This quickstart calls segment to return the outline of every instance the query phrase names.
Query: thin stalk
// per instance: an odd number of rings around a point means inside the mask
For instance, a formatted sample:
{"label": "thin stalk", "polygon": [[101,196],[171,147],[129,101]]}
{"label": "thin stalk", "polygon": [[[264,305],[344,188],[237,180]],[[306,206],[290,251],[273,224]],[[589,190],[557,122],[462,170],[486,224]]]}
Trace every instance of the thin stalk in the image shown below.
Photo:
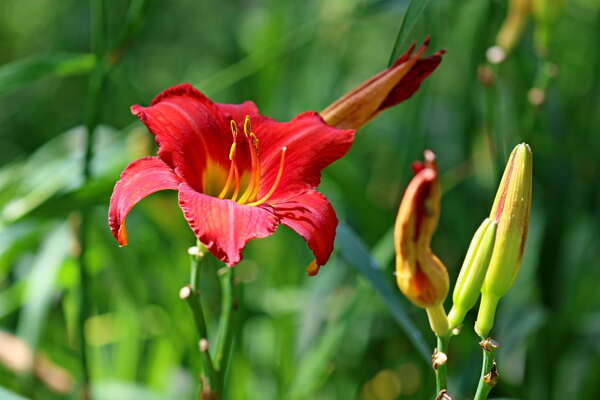
{"label": "thin stalk", "polygon": [[447,392],[447,369],[446,365],[447,361],[447,350],[451,335],[449,335],[442,337],[436,335],[437,341],[437,346],[432,356],[432,366],[435,372],[436,384],[436,394],[437,398],[441,398],[440,396]]}
{"label": "thin stalk", "polygon": [[[105,77],[105,70],[101,60],[103,53],[105,36],[105,7],[104,0],[92,0],[90,13],[92,24],[90,43],[92,50],[96,56],[96,65],[89,79],[85,121],[87,136],[83,168],[84,184],[89,182],[91,178],[91,167],[93,144],[93,134],[99,122],[101,92]],[[80,357],[82,393],[82,398],[87,400],[92,398],[90,383],[90,374],[88,364],[87,347],[85,337],[85,323],[90,314],[91,303],[89,294],[90,280],[87,270],[86,257],[88,246],[87,234],[90,220],[89,209],[82,209],[79,231],[79,242],[80,246],[79,263],[80,280],[79,295],[79,311],[77,328],[80,350]]]}
{"label": "thin stalk", "polygon": [[225,381],[226,366],[233,337],[231,328],[233,304],[233,270],[229,267],[223,267],[217,271],[221,288],[221,312],[218,329],[214,357],[215,365],[221,376],[221,382]]}
{"label": "thin stalk", "polygon": [[499,376],[497,371],[495,359],[495,353],[498,346],[496,342],[490,338],[488,338],[481,341],[480,344],[483,354],[482,368],[479,382],[474,400],[486,400],[490,392],[497,382]]}
{"label": "thin stalk", "polygon": [[204,254],[198,247],[193,247],[189,250],[191,257],[191,269],[190,284],[182,288],[180,292],[180,297],[186,301],[192,312],[199,337],[199,347],[203,372],[201,378],[202,389],[201,398],[207,400],[218,400],[220,391],[220,382],[209,351],[209,346],[206,322],[201,304],[199,287],[201,267]]}

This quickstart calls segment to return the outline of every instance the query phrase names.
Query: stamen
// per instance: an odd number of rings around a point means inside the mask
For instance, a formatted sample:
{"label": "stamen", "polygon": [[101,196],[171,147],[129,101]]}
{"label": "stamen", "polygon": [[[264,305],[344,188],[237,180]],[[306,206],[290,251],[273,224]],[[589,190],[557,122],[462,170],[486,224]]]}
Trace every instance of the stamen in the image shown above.
{"label": "stamen", "polygon": [[244,122],[244,133],[248,142],[251,158],[251,167],[252,173],[247,187],[238,202],[242,204],[256,196],[260,180],[260,167],[258,157],[258,139],[255,134],[251,130],[251,126],[250,117],[247,115]]}
{"label": "stamen", "polygon": [[235,143],[234,143],[231,148],[230,153],[230,166],[226,182],[221,192],[219,193],[218,198],[222,199],[223,198],[224,198],[229,191],[234,175],[235,163],[232,156],[235,151]]}
{"label": "stamen", "polygon": [[234,143],[237,137],[238,131],[237,124],[233,119],[231,120],[230,121],[230,126],[234,140]]}
{"label": "stamen", "polygon": [[230,124],[233,140],[229,153],[230,166],[227,177],[226,182],[221,192],[219,193],[218,198],[224,198],[229,191],[231,184],[231,182],[234,176],[234,169],[236,169],[235,162],[234,158],[237,146],[236,142],[237,138],[238,131],[236,122],[231,119]]}
{"label": "stamen", "polygon": [[256,206],[261,204],[267,201],[273,194],[276,190],[281,180],[283,174],[283,170],[286,151],[287,151],[287,147],[283,146],[281,150],[281,155],[279,169],[275,180],[272,186],[268,192],[260,199],[254,202],[246,204],[252,206]]}
{"label": "stamen", "polygon": [[247,136],[252,132],[250,116],[248,115],[245,116],[244,125],[244,132],[246,135]]}
{"label": "stamen", "polygon": [[234,163],[234,175],[235,187],[234,192],[231,198],[232,201],[236,201],[237,196],[238,196],[240,185],[240,179],[237,167]]}

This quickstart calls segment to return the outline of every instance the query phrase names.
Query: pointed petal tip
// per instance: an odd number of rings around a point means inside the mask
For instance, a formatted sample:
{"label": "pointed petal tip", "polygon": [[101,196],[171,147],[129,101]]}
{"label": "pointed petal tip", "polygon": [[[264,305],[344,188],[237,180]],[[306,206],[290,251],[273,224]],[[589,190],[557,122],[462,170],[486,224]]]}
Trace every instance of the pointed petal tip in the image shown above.
{"label": "pointed petal tip", "polygon": [[118,231],[117,236],[117,240],[119,244],[120,247],[125,247],[128,243],[128,233],[124,223],[122,223],[119,228]]}
{"label": "pointed petal tip", "polygon": [[130,106],[130,112],[134,115],[138,116],[143,110],[144,107],[141,106],[137,104]]}
{"label": "pointed petal tip", "polygon": [[316,259],[313,259],[309,265],[308,265],[306,270],[309,277],[310,276],[315,276],[318,274],[321,267],[317,262]]}

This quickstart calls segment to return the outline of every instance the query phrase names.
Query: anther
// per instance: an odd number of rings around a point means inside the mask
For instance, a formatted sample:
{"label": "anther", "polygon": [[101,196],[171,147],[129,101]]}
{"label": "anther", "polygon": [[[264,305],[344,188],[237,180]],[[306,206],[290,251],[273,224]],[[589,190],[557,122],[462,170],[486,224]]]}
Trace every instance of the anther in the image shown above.
{"label": "anther", "polygon": [[251,124],[250,116],[248,115],[246,115],[244,122],[244,132],[246,136],[248,136],[250,135],[252,131]]}

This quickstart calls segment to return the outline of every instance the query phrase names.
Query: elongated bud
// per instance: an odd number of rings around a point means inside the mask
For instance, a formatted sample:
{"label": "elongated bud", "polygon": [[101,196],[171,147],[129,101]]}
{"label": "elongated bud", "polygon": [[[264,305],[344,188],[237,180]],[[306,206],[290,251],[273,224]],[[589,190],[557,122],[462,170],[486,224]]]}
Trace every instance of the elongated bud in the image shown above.
{"label": "elongated bud", "polygon": [[493,250],[497,225],[495,221],[490,218],[486,218],[475,233],[473,237],[461,268],[453,293],[453,306],[449,314],[449,320],[450,330],[458,327],[463,321],[466,314],[477,302]]}
{"label": "elongated bud", "polygon": [[498,34],[496,40],[497,45],[504,49],[508,54],[520,38],[531,13],[532,0],[509,0],[509,6],[508,13]]}
{"label": "elongated bud", "polygon": [[494,246],[488,270],[486,274],[482,288],[482,298],[475,329],[481,337],[486,337],[493,325],[494,317],[497,304],[500,298],[505,295],[514,282],[520,267],[527,235],[531,204],[532,184],[532,153],[528,144],[520,144],[512,151],[501,181],[490,215],[498,224]]}
{"label": "elongated bud", "polygon": [[422,58],[429,44],[429,36],[413,56],[414,44],[398,58],[392,66],[374,76],[349,92],[333,103],[320,113],[328,125],[343,129],[359,129],[385,109],[393,106],[411,97],[418,89],[422,81],[428,77],[438,66],[445,51],[443,50],[436,52],[433,56]]}
{"label": "elongated bud", "polygon": [[425,154],[425,163],[414,163],[413,168],[415,175],[409,184],[402,199],[396,221],[394,235],[396,255],[396,277],[397,285],[405,296],[416,305],[426,309],[432,330],[439,336],[445,336],[448,331],[447,317],[442,304],[447,295],[449,287],[449,280],[447,271],[444,265],[432,252],[430,248],[431,238],[437,226],[440,212],[440,190],[434,152],[427,150]]}

